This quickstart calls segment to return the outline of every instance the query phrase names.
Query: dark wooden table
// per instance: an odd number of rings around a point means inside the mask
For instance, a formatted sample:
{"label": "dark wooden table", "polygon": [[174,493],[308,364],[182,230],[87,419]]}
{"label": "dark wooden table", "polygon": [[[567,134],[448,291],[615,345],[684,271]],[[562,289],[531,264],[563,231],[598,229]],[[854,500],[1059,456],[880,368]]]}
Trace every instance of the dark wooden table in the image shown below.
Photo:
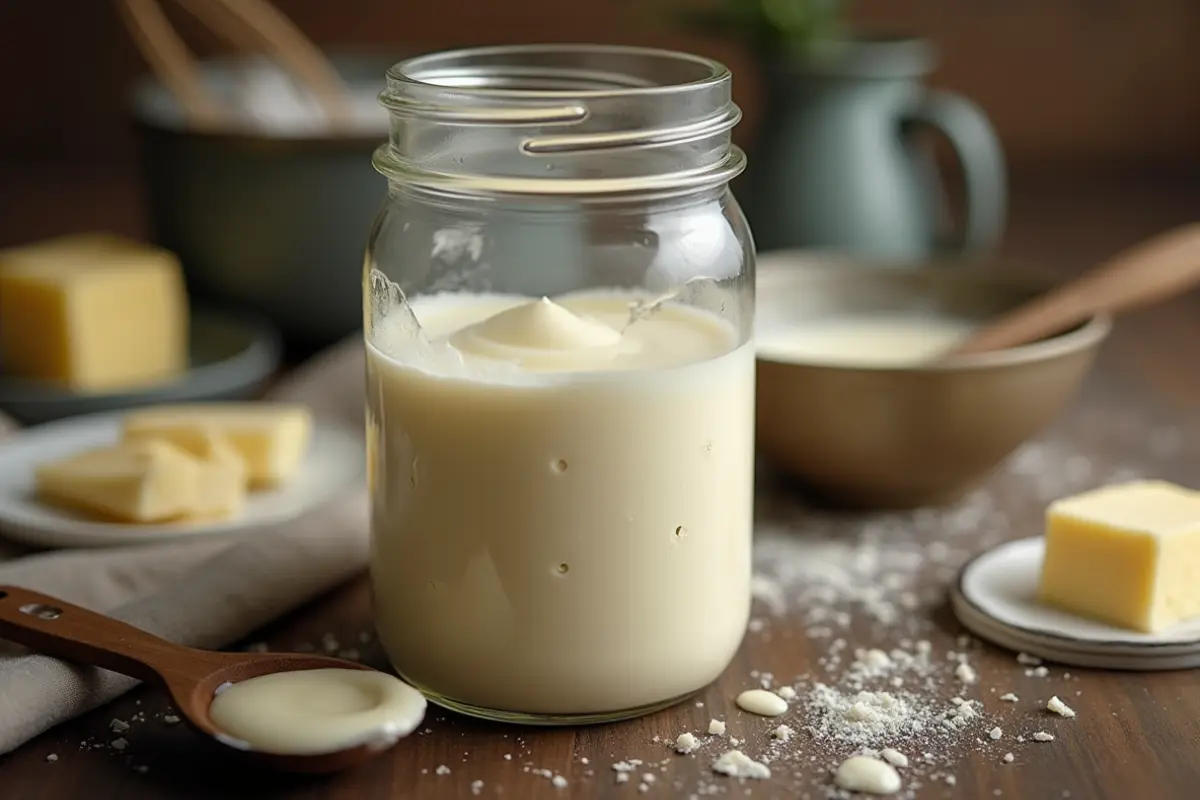
{"label": "dark wooden table", "polygon": [[[838,682],[855,647],[895,647],[905,639],[928,639],[938,666],[920,702],[947,708],[954,694],[979,699],[984,718],[952,737],[889,742],[913,758],[908,787],[919,798],[1129,798],[1165,800],[1200,797],[1200,681],[1195,673],[1132,674],[1070,669],[1050,665],[1046,677],[1028,674],[1011,653],[974,641],[965,642],[943,602],[944,586],[958,564],[985,543],[1037,532],[1043,502],[1055,492],[1140,473],[1200,485],[1200,432],[1193,422],[1200,400],[1200,297],[1189,297],[1123,320],[1073,410],[984,487],[954,510],[867,518],[805,512],[791,491],[764,477],[760,515],[764,526],[793,525],[798,542],[825,539],[852,565],[856,553],[881,558],[869,574],[894,573],[893,599],[910,590],[918,605],[884,624],[878,609],[847,600],[844,584],[834,606],[849,618],[813,622],[823,605],[802,585],[783,615],[757,602],[754,625],[732,667],[699,697],[658,714],[623,724],[559,730],[528,729],[484,724],[432,709],[424,730],[374,762],[345,775],[318,779],[287,779],[251,771],[204,747],[187,729],[161,721],[169,709],[163,694],[145,688],[0,758],[0,797],[5,800],[171,798],[286,798],[298,800],[489,797],[532,798],[612,798],[641,796],[642,773],[657,777],[644,793],[648,797],[686,797],[703,789],[722,797],[825,798],[830,767],[854,748],[802,730],[811,721],[799,700],[783,720],[799,732],[774,763],[772,780],[740,782],[712,775],[710,761],[726,747],[710,742],[694,755],[677,755],[663,742],[686,730],[702,734],[712,716],[725,719],[750,756],[767,752],[772,722],[737,712],[732,699],[766,671],[806,693],[815,681]],[[1200,212],[1200,178],[1094,174],[1018,179],[1007,254],[1057,273],[1071,273],[1122,246]],[[252,637],[284,650],[333,638],[376,662],[365,586],[355,581]],[[70,207],[94,224],[130,229],[138,223],[133,212],[96,209],[107,184],[96,180],[54,205],[34,190],[25,231],[53,233],[37,209]],[[948,652],[966,652],[980,682],[963,688],[953,677]],[[111,749],[110,720],[135,718],[124,752]],[[1055,693],[1079,712],[1072,721],[1053,717],[1038,708]],[[645,761],[628,783],[617,783],[611,764],[630,759]],[[2,214],[1,239],[21,238],[20,220]],[[1037,729],[1055,734],[1053,743],[1033,743],[1027,739]],[[839,637],[846,643],[841,665],[830,664]],[[557,789],[542,770],[565,777],[568,786]],[[1000,726],[1002,741],[992,742],[985,731]],[[1020,703],[999,702],[1004,692],[1017,693]]]}

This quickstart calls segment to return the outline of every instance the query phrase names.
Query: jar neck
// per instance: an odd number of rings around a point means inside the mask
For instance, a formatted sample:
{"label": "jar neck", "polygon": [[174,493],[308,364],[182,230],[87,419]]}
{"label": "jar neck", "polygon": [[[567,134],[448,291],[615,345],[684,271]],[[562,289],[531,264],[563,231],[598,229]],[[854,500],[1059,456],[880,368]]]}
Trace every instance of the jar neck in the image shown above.
{"label": "jar neck", "polygon": [[389,143],[376,151],[375,167],[390,180],[465,194],[524,194],[580,196],[697,189],[726,183],[744,168],[744,154],[731,144],[731,131],[742,115],[731,97],[731,76],[727,68],[709,59],[654,49],[591,45],[537,45],[467,49],[424,56],[401,62],[388,71],[387,88],[379,97],[392,116]]}

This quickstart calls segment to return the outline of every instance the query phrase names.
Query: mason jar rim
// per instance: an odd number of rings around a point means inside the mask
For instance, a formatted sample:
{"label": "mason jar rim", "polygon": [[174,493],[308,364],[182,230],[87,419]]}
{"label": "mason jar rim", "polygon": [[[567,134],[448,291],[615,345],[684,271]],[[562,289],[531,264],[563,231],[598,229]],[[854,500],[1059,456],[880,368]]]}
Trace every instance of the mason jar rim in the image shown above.
{"label": "mason jar rim", "polygon": [[[725,65],[713,59],[681,51],[649,47],[607,44],[554,44],[546,43],[459,48],[416,56],[396,63],[386,72],[389,85],[402,84],[490,97],[520,99],[577,98],[582,99],[628,95],[649,95],[691,89],[703,89],[731,79],[731,72]],[[626,60],[622,70],[574,69],[569,64],[545,65],[550,72],[540,75],[530,73],[530,62],[518,59],[568,55],[612,59],[635,57],[659,61],[661,66],[690,66],[696,69],[695,77],[687,80],[661,81],[631,73]],[[541,87],[488,85],[487,78],[505,78],[505,67],[522,69],[527,80],[553,76],[562,80],[570,70],[583,85],[561,89]],[[455,75],[473,79],[470,83],[446,81]],[[592,88],[584,88],[588,79],[593,83]],[[385,96],[380,98],[384,106],[389,105]],[[506,64],[505,57],[511,57],[512,61]]]}

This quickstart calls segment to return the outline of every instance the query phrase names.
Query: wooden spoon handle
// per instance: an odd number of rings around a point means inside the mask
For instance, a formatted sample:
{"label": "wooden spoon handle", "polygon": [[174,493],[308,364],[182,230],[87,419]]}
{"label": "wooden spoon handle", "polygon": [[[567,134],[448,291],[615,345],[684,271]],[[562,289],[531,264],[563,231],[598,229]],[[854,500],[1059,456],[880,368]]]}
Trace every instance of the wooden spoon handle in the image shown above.
{"label": "wooden spoon handle", "polygon": [[167,87],[181,107],[188,122],[195,127],[206,128],[214,127],[226,119],[225,111],[216,97],[205,84],[192,54],[178,35],[158,3],[153,0],[117,0],[122,20],[140,51],[159,80]]}
{"label": "wooden spoon handle", "polygon": [[292,74],[313,96],[322,107],[331,126],[337,129],[349,126],[351,114],[348,92],[339,74],[321,50],[285,15],[265,0],[176,0],[215,33],[242,50],[251,51],[257,49],[273,58]]}
{"label": "wooden spoon handle", "polygon": [[177,673],[185,671],[179,667],[186,664],[186,671],[201,677],[221,665],[217,654],[176,645],[130,625],[41,593],[15,586],[0,586],[0,637],[25,646],[38,652],[80,664],[99,667],[142,680],[164,682],[163,669]]}
{"label": "wooden spoon handle", "polygon": [[1165,300],[1192,288],[1200,279],[1200,224],[1194,223],[1161,234],[1118,254],[1100,266],[1005,315],[1001,319],[978,330],[948,355],[958,355],[986,352],[1026,344],[1057,333],[1100,312],[1119,313]]}

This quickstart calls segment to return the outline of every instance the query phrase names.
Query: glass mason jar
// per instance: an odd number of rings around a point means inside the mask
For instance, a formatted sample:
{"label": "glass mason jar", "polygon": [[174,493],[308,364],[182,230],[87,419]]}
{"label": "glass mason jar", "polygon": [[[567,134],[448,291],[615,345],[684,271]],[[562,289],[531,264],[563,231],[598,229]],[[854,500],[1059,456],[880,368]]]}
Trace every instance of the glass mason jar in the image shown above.
{"label": "glass mason jar", "polygon": [[364,307],[368,373],[368,441],[373,533],[371,580],[378,636],[396,670],[438,704],[480,717],[548,724],[624,719],[670,705],[713,681],[729,665],[744,634],[750,603],[754,398],[754,253],[748,229],[727,185],[745,164],[729,133],[740,117],[727,68],[704,58],[650,49],[603,46],[519,46],[461,50],[412,58],[391,68],[381,101],[391,114],[390,141],[376,152],[373,164],[389,180],[389,196],[373,227],[364,272]]}

